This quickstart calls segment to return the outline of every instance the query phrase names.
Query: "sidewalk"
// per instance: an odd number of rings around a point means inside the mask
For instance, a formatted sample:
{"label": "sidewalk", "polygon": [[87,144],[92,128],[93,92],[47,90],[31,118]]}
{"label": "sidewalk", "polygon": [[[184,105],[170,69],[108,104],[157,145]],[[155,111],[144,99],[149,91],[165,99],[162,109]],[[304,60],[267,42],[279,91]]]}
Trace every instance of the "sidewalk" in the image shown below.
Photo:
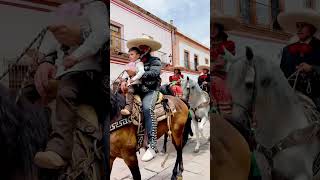
{"label": "sidewalk", "polygon": [[[201,144],[199,153],[194,153],[193,151],[196,144],[194,137],[190,138],[183,151],[183,159],[184,165],[183,180],[196,180],[194,179],[209,180],[210,178],[210,143],[204,139],[201,140]],[[141,149],[141,154],[137,153],[138,157],[141,174],[143,180],[166,180],[171,179],[172,172],[173,170],[176,157],[176,152],[170,140],[167,144],[167,150],[170,154],[168,159],[163,169],[160,164],[164,161],[165,155],[159,155],[154,159],[148,162],[142,162],[141,157],[145,151]],[[113,180],[128,180],[132,179],[130,171],[122,159],[116,159],[114,162],[113,168],[110,179]],[[205,127],[204,132],[205,136],[208,137],[210,132],[209,125],[208,122]],[[158,139],[158,147],[160,152],[163,143],[163,138]]]}

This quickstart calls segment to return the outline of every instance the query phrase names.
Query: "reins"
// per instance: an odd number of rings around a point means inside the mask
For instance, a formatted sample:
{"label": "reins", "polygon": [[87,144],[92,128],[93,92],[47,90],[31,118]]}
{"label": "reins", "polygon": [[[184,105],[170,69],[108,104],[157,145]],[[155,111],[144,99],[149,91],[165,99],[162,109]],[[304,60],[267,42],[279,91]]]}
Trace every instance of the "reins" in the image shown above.
{"label": "reins", "polygon": [[[21,60],[29,51],[35,43],[39,40],[39,42],[36,48],[36,52],[34,53],[39,53],[39,50],[45,35],[47,33],[48,29],[48,27],[45,27],[47,28],[42,29],[40,33],[37,34],[37,35],[22,52],[17,58],[15,61],[12,65],[18,65],[18,64]],[[28,67],[26,74],[26,76],[24,77],[15,99],[15,102],[16,104],[22,95],[22,89],[24,88],[25,84],[30,77],[34,69],[38,66],[39,62],[39,54],[34,54],[33,58],[33,63],[31,63]],[[10,65],[1,75],[0,77],[0,81],[9,73],[11,68],[10,69]]]}
{"label": "reins", "polygon": [[[292,81],[294,81],[293,88],[295,90],[296,90],[296,86],[298,79],[299,75],[300,77],[300,72],[301,71],[297,70],[295,72],[290,75],[287,79],[289,82]],[[307,93],[310,94],[312,90],[311,88],[311,84],[309,79],[308,82],[308,84],[306,90]]]}

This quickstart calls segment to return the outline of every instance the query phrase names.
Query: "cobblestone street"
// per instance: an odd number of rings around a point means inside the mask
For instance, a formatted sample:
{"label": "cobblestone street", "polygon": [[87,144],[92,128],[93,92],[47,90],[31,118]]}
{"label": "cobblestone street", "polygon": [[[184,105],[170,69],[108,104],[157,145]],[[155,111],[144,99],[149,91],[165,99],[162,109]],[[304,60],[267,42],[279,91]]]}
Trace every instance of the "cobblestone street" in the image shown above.
{"label": "cobblestone street", "polygon": [[[200,151],[198,153],[194,153],[193,151],[196,144],[195,137],[190,138],[183,151],[183,159],[184,165],[183,180],[194,180],[198,179],[205,180],[210,180],[210,144],[207,140],[203,139],[201,141]],[[154,159],[148,162],[142,162],[141,157],[145,151],[141,149],[141,154],[137,153],[138,156],[140,169],[143,180],[166,180],[171,179],[172,171],[173,170],[176,157],[176,153],[171,141],[168,144],[168,151],[170,154],[168,159],[165,164],[164,168],[161,167],[161,164],[165,158],[166,155],[159,155]],[[111,180],[128,180],[132,178],[130,171],[122,159],[116,159],[114,162],[113,169],[111,173]],[[205,126],[204,133],[207,138],[210,132],[210,128],[208,122]],[[163,137],[158,142],[159,150],[161,150],[160,146],[162,146],[163,142]]]}

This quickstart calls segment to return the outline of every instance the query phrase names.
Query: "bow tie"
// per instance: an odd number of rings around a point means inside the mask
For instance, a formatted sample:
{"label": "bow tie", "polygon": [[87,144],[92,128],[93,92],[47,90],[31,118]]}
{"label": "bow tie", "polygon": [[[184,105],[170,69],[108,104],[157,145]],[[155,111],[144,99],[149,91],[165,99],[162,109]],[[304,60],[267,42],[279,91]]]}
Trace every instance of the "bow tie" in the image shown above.
{"label": "bow tie", "polygon": [[289,50],[290,54],[296,54],[294,55],[298,54],[303,55],[308,54],[312,52],[312,46],[308,45],[310,44],[304,43],[296,43],[294,44],[289,46]]}

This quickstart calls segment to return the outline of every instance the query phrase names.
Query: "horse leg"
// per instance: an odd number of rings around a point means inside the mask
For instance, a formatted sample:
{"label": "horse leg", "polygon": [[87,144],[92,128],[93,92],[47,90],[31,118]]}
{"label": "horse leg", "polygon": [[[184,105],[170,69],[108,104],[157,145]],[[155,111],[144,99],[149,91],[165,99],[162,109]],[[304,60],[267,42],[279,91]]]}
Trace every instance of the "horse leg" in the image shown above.
{"label": "horse leg", "polygon": [[177,153],[177,159],[179,159],[179,171],[177,175],[178,180],[179,178],[182,179],[182,174],[184,170],[183,164],[182,149],[183,148],[178,148]]}
{"label": "horse leg", "polygon": [[201,122],[199,124],[199,131],[201,135],[201,138],[206,139],[208,139],[204,136],[203,132],[204,126],[208,120],[208,116],[205,116],[201,118]]}
{"label": "horse leg", "polygon": [[193,120],[194,125],[195,129],[196,139],[196,144],[194,152],[197,153],[199,152],[200,144],[199,131],[198,122],[195,120]]}
{"label": "horse leg", "polygon": [[[175,164],[172,175],[171,180],[177,180],[178,171],[178,167],[180,163],[180,152],[182,153],[182,148],[178,148],[177,146],[174,138],[172,138],[172,141],[174,145],[177,152],[177,155]],[[181,151],[179,151],[180,149]]]}
{"label": "horse leg", "polygon": [[163,149],[162,147],[161,153],[165,154],[167,151],[167,143],[168,135],[169,134],[165,133],[164,136]]}
{"label": "horse leg", "polygon": [[125,162],[129,168],[133,177],[134,180],[141,180],[141,176],[139,167],[138,162],[138,160],[136,155],[135,153],[133,154],[129,154],[123,157],[123,158]]}

